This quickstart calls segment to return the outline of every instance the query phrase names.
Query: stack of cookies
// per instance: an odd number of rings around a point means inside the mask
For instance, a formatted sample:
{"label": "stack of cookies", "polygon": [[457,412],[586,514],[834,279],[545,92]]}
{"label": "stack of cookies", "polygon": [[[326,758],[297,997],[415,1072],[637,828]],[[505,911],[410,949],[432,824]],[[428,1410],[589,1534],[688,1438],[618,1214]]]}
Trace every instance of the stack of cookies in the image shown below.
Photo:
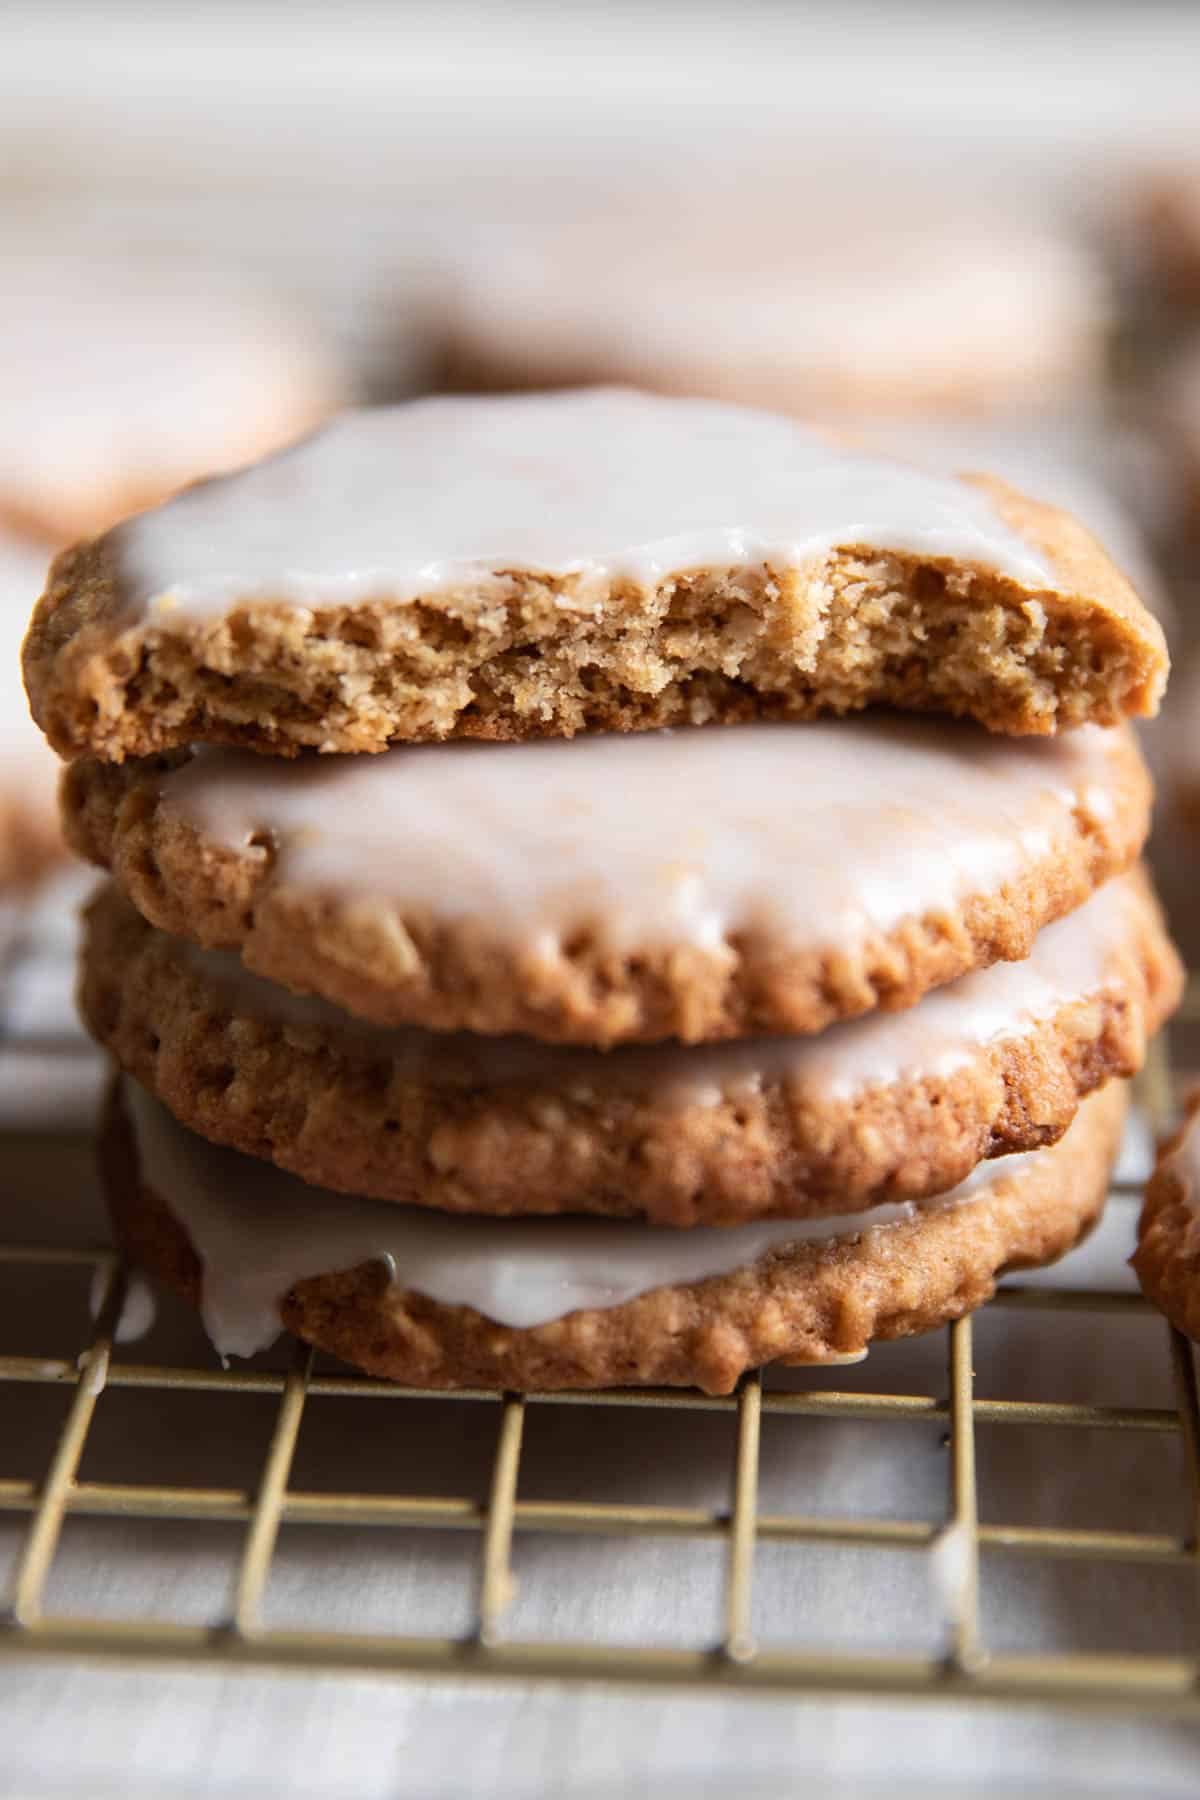
{"label": "stack of cookies", "polygon": [[80,983],[84,1016],[121,1068],[103,1129],[103,1164],[117,1235],[132,1256],[198,1303],[221,1353],[252,1353],[287,1327],[369,1371],[416,1384],[550,1388],[650,1382],[728,1391],[747,1366],[837,1359],[959,1315],[991,1294],[999,1272],[1059,1256],[1096,1220],[1121,1131],[1125,1082],[1179,992],[1179,970],[1139,863],[1151,787],[1126,719],[1154,711],[1167,670],[1160,630],[1092,539],[1068,518],[983,477],[943,478],[846,449],[774,416],[703,402],[594,390],[490,399],[441,399],[346,415],[286,454],[197,487],[58,558],[25,645],[34,714],[70,767],[62,794],[72,844],[113,876],[91,907]]}

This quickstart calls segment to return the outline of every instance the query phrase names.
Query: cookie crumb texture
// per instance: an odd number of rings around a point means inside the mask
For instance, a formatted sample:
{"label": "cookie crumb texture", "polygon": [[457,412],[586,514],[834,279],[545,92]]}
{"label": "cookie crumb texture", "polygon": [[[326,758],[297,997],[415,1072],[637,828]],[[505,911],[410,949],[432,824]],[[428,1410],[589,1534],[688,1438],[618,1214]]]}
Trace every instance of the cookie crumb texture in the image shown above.
{"label": "cookie crumb texture", "polygon": [[146,924],[115,887],[105,888],[89,909],[79,1003],[91,1031],[181,1122],[209,1139],[275,1163],[313,1185],[456,1213],[503,1215],[589,1213],[681,1228],[828,1215],[955,1187],[984,1158],[1040,1148],[1061,1138],[1091,1090],[1140,1068],[1146,1039],[1177,1002],[1182,976],[1148,886],[1139,876],[1131,882],[1126,942],[1115,944],[1097,989],[1061,999],[1036,1022],[1014,1018],[1012,1032],[968,1045],[949,1069],[937,1068],[939,1041],[931,1026],[927,1068],[901,1069],[848,1093],[805,1071],[822,1052],[823,1039],[807,1040],[790,1055],[781,1042],[722,1053],[675,1047],[601,1055],[518,1043],[372,1031],[320,1003],[283,1003],[274,1015],[256,1003],[262,985],[243,974],[226,984],[201,955]]}
{"label": "cookie crumb texture", "polygon": [[[300,1282],[280,1299],[281,1320],[294,1334],[376,1376],[430,1388],[480,1387],[526,1391],[633,1385],[697,1386],[713,1394],[729,1393],[744,1370],[775,1361],[817,1363],[863,1351],[871,1341],[912,1335],[961,1316],[990,1298],[1002,1273],[1051,1261],[1073,1247],[1097,1220],[1120,1137],[1127,1095],[1118,1083],[1090,1099],[1069,1135],[1007,1181],[1001,1177],[978,1199],[823,1246],[810,1244],[774,1252],[742,1270],[692,1284],[660,1287],[616,1308],[580,1310],[552,1323],[528,1329],[502,1327],[470,1308],[432,1302],[391,1282],[381,1264],[372,1264]],[[128,1255],[195,1305],[201,1296],[202,1268],[166,1197],[143,1185],[129,1120],[114,1097],[105,1123],[101,1151],[106,1190],[117,1236]]]}
{"label": "cookie crumb texture", "polygon": [[803,570],[697,570],[648,587],[618,586],[598,595],[565,578],[502,573],[483,584],[400,603],[385,596],[312,608],[266,600],[196,622],[121,625],[113,563],[101,539],[59,557],[27,638],[24,665],[34,716],[59,754],[121,760],[206,741],[277,753],[383,751],[390,743],[465,738],[501,740],[848,713],[876,705],[973,717],[994,731],[1032,735],[1155,712],[1167,662],[1156,623],[1098,601],[1028,593],[995,575],[931,560],[844,549]]}

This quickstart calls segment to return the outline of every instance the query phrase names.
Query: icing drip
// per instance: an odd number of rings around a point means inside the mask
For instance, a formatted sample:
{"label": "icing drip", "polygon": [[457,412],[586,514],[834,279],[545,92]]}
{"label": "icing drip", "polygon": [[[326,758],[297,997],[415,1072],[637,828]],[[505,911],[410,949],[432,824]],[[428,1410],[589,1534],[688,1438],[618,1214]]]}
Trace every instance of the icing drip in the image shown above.
{"label": "icing drip", "polygon": [[126,1077],[121,1089],[134,1130],[143,1177],[184,1227],[203,1265],[202,1308],[206,1329],[220,1354],[253,1355],[279,1334],[279,1300],[296,1282],[379,1260],[395,1282],[443,1304],[468,1306],[509,1328],[531,1328],[584,1308],[612,1308],[664,1284],[692,1283],[750,1265],[769,1252],[800,1243],[825,1243],[920,1216],[922,1211],[958,1205],[1019,1174],[1033,1162],[1032,1154],[983,1165],[954,1190],[929,1202],[883,1205],[868,1212],[813,1221],[777,1221],[725,1229],[700,1227],[685,1231],[589,1219],[513,1220],[460,1219],[316,1189],[268,1164],[212,1144],[182,1128],[160,1103]]}
{"label": "icing drip", "polygon": [[221,613],[232,601],[263,599],[309,607],[383,594],[400,602],[424,593],[503,580],[515,570],[575,579],[562,605],[591,611],[612,582],[647,584],[700,567],[768,566],[779,571],[816,563],[839,546],[905,552],[986,567],[1035,588],[1054,587],[1054,575],[1041,554],[1005,524],[982,492],[957,480],[841,446],[784,418],[717,403],[603,390],[483,399],[434,398],[391,408],[349,411],[303,443],[248,470],[210,481],[127,523],[114,533],[123,599],[132,615],[172,621]]}

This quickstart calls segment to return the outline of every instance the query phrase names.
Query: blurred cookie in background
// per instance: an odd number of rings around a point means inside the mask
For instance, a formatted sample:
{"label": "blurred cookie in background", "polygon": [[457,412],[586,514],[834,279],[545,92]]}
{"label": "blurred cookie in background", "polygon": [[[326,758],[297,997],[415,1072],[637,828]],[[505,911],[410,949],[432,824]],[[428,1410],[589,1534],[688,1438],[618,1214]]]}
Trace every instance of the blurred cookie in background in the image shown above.
{"label": "blurred cookie in background", "polygon": [[685,194],[677,188],[614,202],[570,220],[545,209],[461,232],[449,251],[441,372],[447,387],[482,390],[620,382],[810,415],[875,414],[1025,415],[1077,409],[1096,398],[1105,373],[1110,311],[1106,280],[1083,246],[1054,224],[919,189],[907,195],[821,193],[761,176]]}
{"label": "blurred cookie in background", "polygon": [[347,398],[345,380],[317,330],[265,293],[205,269],[135,259],[124,261],[72,257],[38,249],[0,254],[0,525],[54,545],[91,535],[201,476],[247,462],[307,431]]}
{"label": "blurred cookie in background", "polygon": [[41,591],[52,554],[51,549],[0,532],[0,901],[23,893],[68,855],[59,833],[56,799],[59,763],[30,717],[20,666],[20,647],[32,608]]}
{"label": "blurred cookie in background", "polygon": [[67,856],[58,832],[55,797],[59,765],[32,723],[20,674],[19,648],[54,552],[68,541],[97,533],[125,514],[156,502],[191,480],[256,457],[312,427],[347,397],[347,385],[318,331],[258,290],[206,270],[134,256],[126,261],[65,254],[29,244],[0,252],[0,893],[20,894]]}
{"label": "blurred cookie in background", "polygon": [[1170,475],[1170,494],[1178,533],[1194,547],[1200,539],[1200,327],[1166,358],[1148,388],[1147,411],[1156,426]]}
{"label": "blurred cookie in background", "polygon": [[1200,309],[1200,159],[1182,158],[1174,164],[1163,164],[1145,170],[1133,181],[1124,233],[1124,247],[1132,278],[1164,300],[1177,306]]}

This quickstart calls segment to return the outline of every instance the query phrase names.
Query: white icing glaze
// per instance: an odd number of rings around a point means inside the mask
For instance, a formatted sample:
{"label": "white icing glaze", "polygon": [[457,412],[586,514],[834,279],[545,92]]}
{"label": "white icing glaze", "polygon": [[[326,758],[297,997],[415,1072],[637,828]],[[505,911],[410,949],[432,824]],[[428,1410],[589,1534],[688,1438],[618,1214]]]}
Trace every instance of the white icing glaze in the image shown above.
{"label": "white icing glaze", "polygon": [[221,1354],[251,1355],[272,1341],[280,1329],[278,1301],[295,1282],[381,1260],[397,1283],[445,1305],[468,1305],[502,1325],[528,1329],[584,1308],[609,1309],[662,1285],[695,1282],[751,1264],[771,1250],[798,1243],[825,1243],[978,1197],[999,1181],[1018,1177],[1034,1160],[1032,1154],[982,1166],[959,1187],[931,1202],[879,1206],[867,1214],[684,1231],[587,1219],[521,1220],[462,1219],[329,1192],[189,1132],[141,1088],[126,1078],[122,1085],[145,1180],[183,1225],[203,1265],[202,1312],[209,1335]]}
{"label": "white icing glaze", "polygon": [[442,398],[344,414],[306,442],[247,471],[204,485],[121,527],[116,535],[122,595],[132,617],[147,614],[165,623],[220,613],[234,600],[273,599],[310,607],[382,593],[401,602],[435,590],[485,583],[515,569],[577,579],[582,593],[563,603],[589,610],[603,585],[620,579],[645,584],[700,566],[793,568],[815,563],[838,546],[864,546],[956,559],[994,569],[1038,589],[1054,586],[1053,572],[1039,552],[1005,525],[983,493],[959,481],[847,449],[780,417],[702,401],[659,398],[620,389],[466,399]]}
{"label": "white icing glaze", "polygon": [[244,1014],[302,1032],[361,1034],[392,1058],[399,1073],[411,1079],[492,1087],[518,1082],[541,1082],[567,1093],[613,1088],[636,1093],[642,1105],[663,1110],[713,1106],[781,1082],[797,1099],[845,1099],[870,1086],[949,1075],[989,1043],[1023,1037],[1062,1006],[1092,998],[1103,988],[1114,954],[1128,939],[1133,901],[1129,881],[1118,877],[1077,911],[1040,932],[1028,960],[985,969],[924,996],[918,1005],[900,1012],[872,1014],[806,1038],[775,1038],[683,1047],[677,1044],[622,1047],[608,1052],[542,1044],[535,1039],[374,1027],[319,999],[296,995],[247,971],[237,955],[181,944],[181,954]]}
{"label": "white icing glaze", "polygon": [[[135,1272],[128,1279],[120,1313],[115,1324],[112,1338],[117,1345],[135,1342],[148,1335],[157,1318],[157,1305],[153,1291],[141,1275]],[[94,1321],[99,1319],[109,1290],[110,1274],[101,1264],[95,1271],[89,1295],[89,1311]]]}
{"label": "white icing glaze", "polygon": [[59,765],[30,716],[20,665],[20,648],[51,559],[51,551],[21,539],[0,535],[0,763],[5,781],[19,784],[27,805],[53,810]]}
{"label": "white icing glaze", "polygon": [[0,490],[16,505],[60,522],[63,532],[110,523],[128,508],[130,492],[164,496],[183,483],[275,448],[326,415],[341,399],[341,385],[315,335],[253,288],[197,268],[69,256],[5,248],[0,258],[3,328],[0,334]]}
{"label": "white icing glaze", "polygon": [[352,911],[385,899],[411,919],[470,926],[480,940],[516,952],[532,980],[580,930],[618,954],[688,945],[722,957],[731,933],[792,951],[857,944],[868,935],[997,889],[1074,836],[1073,815],[1109,820],[1114,808],[1112,758],[1124,754],[1122,733],[1089,727],[1052,739],[1005,739],[968,724],[873,714],[827,722],[700,729],[493,746],[467,743],[395,748],[376,756],[286,762],[241,752],[203,750],[163,782],[163,810],[192,822],[204,836],[254,857],[253,839],[267,833],[278,845],[277,881]]}

